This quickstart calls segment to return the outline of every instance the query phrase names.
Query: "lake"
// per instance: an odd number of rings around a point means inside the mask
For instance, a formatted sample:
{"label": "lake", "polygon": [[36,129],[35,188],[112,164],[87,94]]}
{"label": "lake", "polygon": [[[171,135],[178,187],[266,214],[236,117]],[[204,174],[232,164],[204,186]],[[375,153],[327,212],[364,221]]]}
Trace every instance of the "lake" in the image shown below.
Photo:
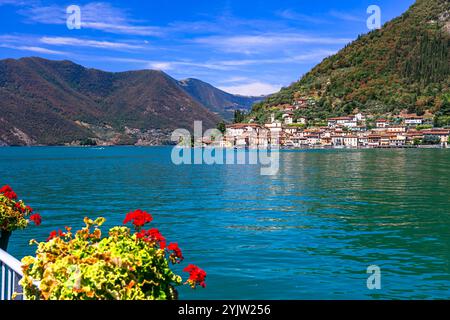
{"label": "lake", "polygon": [[[21,198],[43,215],[43,225],[15,232],[11,238],[9,252],[18,258],[33,253],[34,248],[28,245],[29,239],[46,240],[50,231],[66,226],[81,227],[84,216],[108,218],[103,230],[121,223],[127,212],[139,208],[150,212],[154,218],[153,226],[158,227],[170,242],[178,242],[186,259],[177,271],[188,263],[197,264],[208,272],[206,289],[180,288],[180,298],[186,299],[450,299],[450,150],[322,150],[280,151],[280,171],[274,176],[261,176],[259,167],[254,165],[172,165],[170,147],[139,148],[135,147],[85,148],[51,147],[0,148],[0,185],[10,184]],[[381,267],[381,290],[367,289],[367,269],[371,264]]]}

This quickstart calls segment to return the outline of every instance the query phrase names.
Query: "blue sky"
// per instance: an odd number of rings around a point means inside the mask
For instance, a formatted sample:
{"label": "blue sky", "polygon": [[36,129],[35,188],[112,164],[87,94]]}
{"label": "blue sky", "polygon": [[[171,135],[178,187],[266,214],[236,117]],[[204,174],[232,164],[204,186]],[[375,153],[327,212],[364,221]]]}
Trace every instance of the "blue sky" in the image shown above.
{"label": "blue sky", "polygon": [[[325,57],[336,52],[359,35],[368,32],[366,21],[369,16],[366,12],[369,5],[378,5],[381,9],[383,23],[399,15],[413,4],[414,0],[343,0],[313,1],[291,0],[234,0],[110,1],[94,2],[90,1],[0,0],[0,59],[38,56],[55,60],[69,59],[84,66],[109,71],[122,71],[142,69],[160,69],[179,80],[190,77],[201,79],[229,92],[248,95],[256,95],[272,93],[297,80]],[[66,23],[67,17],[66,8],[70,5],[78,5],[81,10],[81,29],[68,30]]]}

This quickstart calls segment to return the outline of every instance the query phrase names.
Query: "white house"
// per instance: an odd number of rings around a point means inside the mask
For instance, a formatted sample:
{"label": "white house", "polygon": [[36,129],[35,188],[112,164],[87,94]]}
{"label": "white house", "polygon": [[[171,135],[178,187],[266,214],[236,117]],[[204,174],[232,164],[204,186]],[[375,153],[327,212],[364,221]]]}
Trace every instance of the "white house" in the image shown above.
{"label": "white house", "polygon": [[343,137],[343,141],[345,146],[354,148],[358,147],[358,137],[353,135],[348,135]]}
{"label": "white house", "polygon": [[405,125],[409,126],[413,126],[422,125],[424,121],[424,118],[420,116],[411,115],[406,117],[405,118]]}
{"label": "white house", "polygon": [[268,130],[262,126],[258,124],[252,123],[240,123],[238,124],[228,125],[226,128],[225,138],[228,145],[243,147],[244,146],[267,146],[269,137],[268,134]]}
{"label": "white house", "polygon": [[313,146],[313,145],[317,145],[321,144],[321,139],[319,134],[310,134],[305,136],[307,140],[308,145]]}
{"label": "white house", "polygon": [[388,120],[384,119],[378,119],[376,122],[376,127],[379,128],[385,128],[389,126],[390,124]]}
{"label": "white house", "polygon": [[348,128],[357,127],[358,125],[357,120],[353,117],[337,117],[335,118],[329,118],[328,121],[328,127],[330,127],[343,126]]}
{"label": "white house", "polygon": [[285,124],[293,124],[294,120],[294,113],[289,111],[285,111],[282,116],[282,118]]}
{"label": "white house", "polygon": [[364,116],[362,113],[357,113],[359,114],[356,114],[353,116],[354,120],[355,120],[359,122],[365,122],[366,120],[365,114]]}

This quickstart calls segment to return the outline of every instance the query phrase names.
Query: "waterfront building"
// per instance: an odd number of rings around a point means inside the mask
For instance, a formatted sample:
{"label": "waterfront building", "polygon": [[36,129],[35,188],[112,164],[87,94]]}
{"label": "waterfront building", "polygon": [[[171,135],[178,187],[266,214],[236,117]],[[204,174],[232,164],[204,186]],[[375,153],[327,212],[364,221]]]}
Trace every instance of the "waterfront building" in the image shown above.
{"label": "waterfront building", "polygon": [[347,135],[343,137],[343,141],[345,146],[347,147],[354,148],[358,147],[358,136],[354,135]]}
{"label": "waterfront building", "polygon": [[[399,148],[419,143],[427,136],[439,136],[443,148],[448,145],[449,129],[436,128],[423,130],[416,130],[415,125],[421,122],[421,117],[414,115],[405,115],[404,125],[391,125],[390,121],[383,119],[376,120],[376,128],[369,130],[360,123],[365,121],[365,117],[360,113],[351,117],[340,117],[328,119],[328,126],[306,128],[293,123],[293,112],[287,111],[283,115],[283,121],[276,120],[273,113],[269,122],[263,125],[252,123],[235,124],[227,126],[225,142],[221,144],[214,141],[203,141],[204,145],[224,145],[228,147],[243,147],[256,146],[260,147],[277,146],[292,148],[315,147],[336,147],[359,148]],[[297,120],[302,124],[306,124],[308,119],[302,117]],[[411,121],[407,127],[406,123],[407,119]]]}

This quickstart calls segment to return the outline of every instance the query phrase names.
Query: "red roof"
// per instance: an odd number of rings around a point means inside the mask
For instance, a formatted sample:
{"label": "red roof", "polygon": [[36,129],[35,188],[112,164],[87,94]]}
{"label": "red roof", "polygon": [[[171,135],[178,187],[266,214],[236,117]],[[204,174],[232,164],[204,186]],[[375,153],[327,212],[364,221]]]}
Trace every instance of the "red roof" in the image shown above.
{"label": "red roof", "polygon": [[422,134],[433,135],[449,135],[449,133],[450,131],[446,130],[426,130],[422,131],[424,133]]}
{"label": "red roof", "polygon": [[409,115],[404,117],[406,118],[404,119],[424,119],[424,117],[415,115]]}
{"label": "red roof", "polygon": [[350,117],[338,117],[334,118],[329,118],[328,121],[332,121],[343,120],[351,120],[354,118]]}
{"label": "red roof", "polygon": [[225,127],[230,128],[236,128],[253,127],[262,127],[261,125],[254,123],[238,123],[236,124],[228,125]]}

